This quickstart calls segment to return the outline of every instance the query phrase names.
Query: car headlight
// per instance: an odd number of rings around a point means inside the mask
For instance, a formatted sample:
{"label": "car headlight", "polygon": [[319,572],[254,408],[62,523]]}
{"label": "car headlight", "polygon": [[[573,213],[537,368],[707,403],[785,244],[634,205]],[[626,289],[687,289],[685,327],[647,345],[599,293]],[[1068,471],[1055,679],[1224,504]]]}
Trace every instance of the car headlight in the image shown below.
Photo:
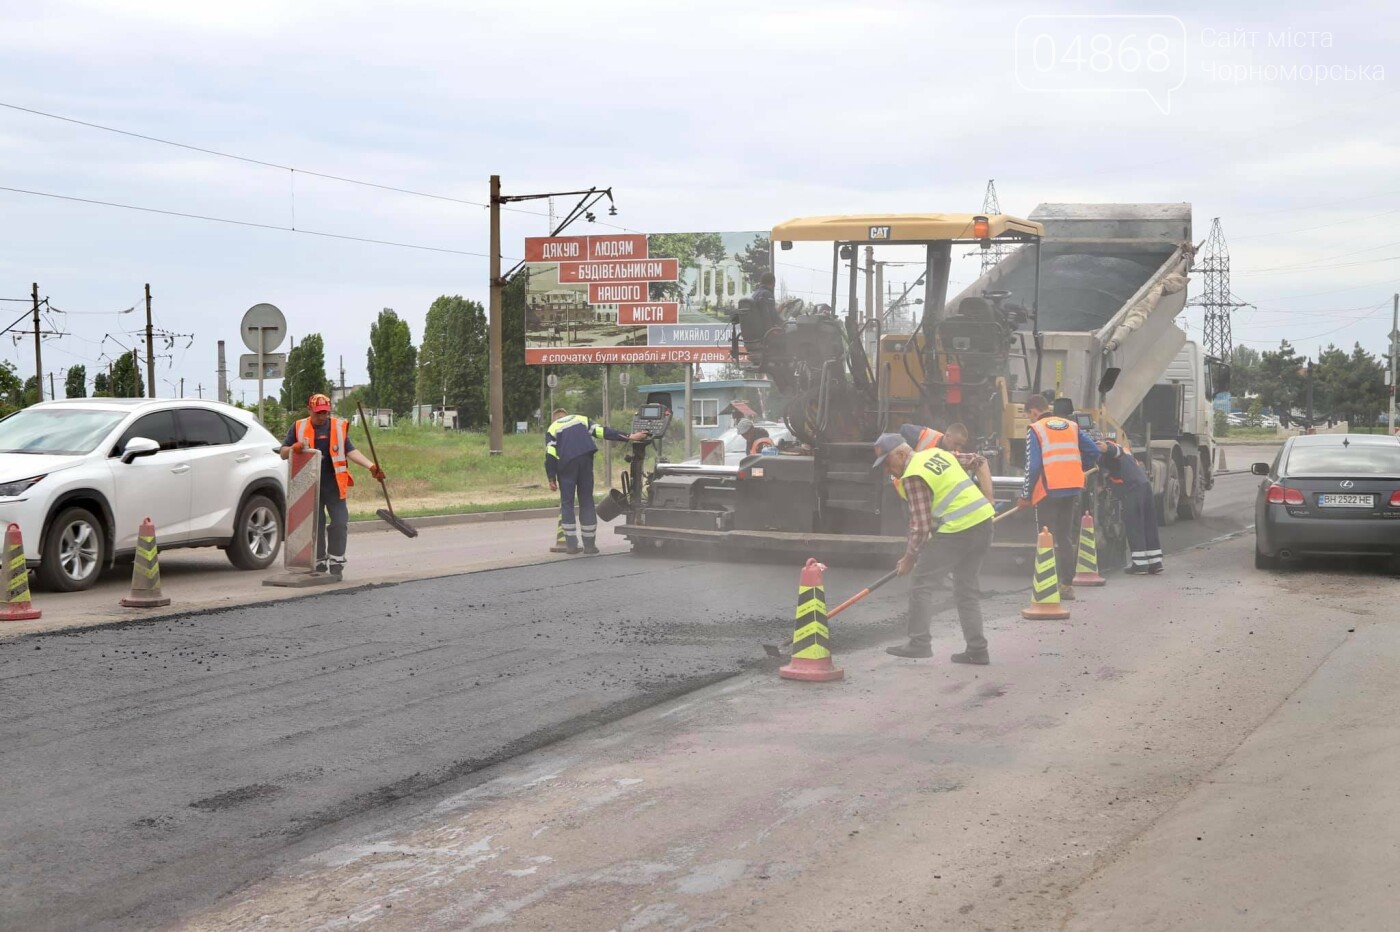
{"label": "car headlight", "polygon": [[6,483],[0,484],[0,497],[15,497],[21,495],[40,481],[46,476],[41,475],[24,479],[12,481]]}

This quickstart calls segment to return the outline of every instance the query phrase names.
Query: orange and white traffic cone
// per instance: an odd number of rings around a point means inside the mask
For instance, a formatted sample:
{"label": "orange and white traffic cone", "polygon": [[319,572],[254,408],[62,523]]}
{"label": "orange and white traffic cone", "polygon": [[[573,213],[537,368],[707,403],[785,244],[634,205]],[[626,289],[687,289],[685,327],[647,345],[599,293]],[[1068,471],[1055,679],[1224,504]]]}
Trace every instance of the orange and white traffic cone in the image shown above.
{"label": "orange and white traffic cone", "polygon": [[1082,519],[1077,558],[1076,574],[1073,579],[1073,585],[1077,587],[1101,587],[1107,585],[1107,580],[1098,572],[1095,527],[1091,513],[1086,511]]}
{"label": "orange and white traffic cone", "polygon": [[171,600],[163,595],[161,587],[157,544],[154,523],[147,516],[140,525],[133,569],[133,577],[130,595],[120,600],[120,604],[125,607],[158,607],[169,605]]}
{"label": "orange and white traffic cone", "polygon": [[1034,620],[1047,620],[1068,619],[1071,613],[1061,604],[1054,540],[1047,527],[1043,527],[1038,536],[1037,549],[1033,579],[1033,597],[1031,605],[1021,610],[1022,618]]}
{"label": "orange and white traffic cone", "polygon": [[824,572],[826,567],[810,557],[800,575],[795,627],[790,663],[778,670],[781,678],[813,682],[829,682],[843,679],[845,670],[834,667],[830,646],[830,635],[824,596]]}
{"label": "orange and white traffic cone", "polygon": [[6,604],[0,610],[0,621],[17,621],[37,619],[41,617],[41,611],[32,607],[29,586],[29,573],[26,563],[21,532],[17,523],[10,523],[6,531],[4,555],[4,568],[7,598]]}

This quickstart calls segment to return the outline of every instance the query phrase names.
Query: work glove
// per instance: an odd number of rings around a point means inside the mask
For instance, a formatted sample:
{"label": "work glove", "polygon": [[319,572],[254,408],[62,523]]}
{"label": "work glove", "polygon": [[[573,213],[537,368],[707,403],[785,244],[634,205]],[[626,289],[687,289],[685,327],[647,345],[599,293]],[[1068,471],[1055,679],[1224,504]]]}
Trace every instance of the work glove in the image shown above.
{"label": "work glove", "polygon": [[291,449],[294,454],[303,454],[307,452],[306,446],[302,441],[298,441],[293,444]]}
{"label": "work glove", "polygon": [[371,465],[369,472],[375,480],[384,481],[386,477],[384,472],[380,466],[376,463]]}

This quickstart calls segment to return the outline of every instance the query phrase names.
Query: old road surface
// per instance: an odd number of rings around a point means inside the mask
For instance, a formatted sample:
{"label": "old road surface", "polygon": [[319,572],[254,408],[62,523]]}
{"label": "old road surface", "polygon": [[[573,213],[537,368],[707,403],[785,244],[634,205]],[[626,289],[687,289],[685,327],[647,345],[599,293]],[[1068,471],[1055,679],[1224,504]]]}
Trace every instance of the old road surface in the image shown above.
{"label": "old road surface", "polygon": [[[251,914],[217,912],[315,854],[402,824],[527,762],[535,749],[625,726],[627,715],[748,670],[737,682],[767,683],[773,676],[759,646],[790,634],[796,567],[614,556],[490,571],[202,613],[0,640],[0,928],[144,928],[167,924],[248,927]],[[1163,578],[1202,592],[1238,590],[1246,569],[1249,525],[1256,480],[1241,473],[1221,478],[1203,519],[1163,530],[1172,566],[1189,559],[1196,570]],[[905,591],[901,583],[878,593],[835,625],[836,650],[856,668],[882,668],[889,657],[872,647],[899,640]],[[1022,669],[1036,653],[1014,616],[1027,582],[1020,571],[985,576],[994,652]],[[1244,702],[1230,722],[1232,739],[1209,748],[1223,754],[1263,719],[1265,698],[1277,703],[1319,659],[1320,643],[1279,647],[1291,660],[1277,669],[1278,682]],[[1149,628],[1152,608],[1124,580],[1096,595],[1134,637]],[[1179,688],[1219,695],[1230,683],[1207,671],[1209,657],[1176,657],[1162,647],[1162,676],[1183,675]],[[1114,681],[1102,659],[1085,659],[1091,675],[1063,682],[1088,716]],[[996,777],[1005,753],[956,742],[940,744],[936,757]],[[1144,687],[1140,695],[1118,695],[1104,712],[1138,719],[1148,743],[1158,693]],[[826,582],[833,601],[868,581],[869,570],[835,569]],[[1162,800],[1185,787],[1169,758],[1156,756]],[[325,903],[325,915],[292,914],[270,926],[310,927],[338,917]],[[584,927],[617,928],[626,918],[600,914],[581,921]],[[1359,591],[1391,581],[1362,573],[1346,582]],[[541,914],[526,925],[564,927],[569,922]],[[1155,683],[1148,657],[1136,657],[1133,669]],[[952,646],[954,625],[944,624],[935,649]],[[841,690],[886,675],[863,671]],[[801,692],[779,694],[800,714]]]}

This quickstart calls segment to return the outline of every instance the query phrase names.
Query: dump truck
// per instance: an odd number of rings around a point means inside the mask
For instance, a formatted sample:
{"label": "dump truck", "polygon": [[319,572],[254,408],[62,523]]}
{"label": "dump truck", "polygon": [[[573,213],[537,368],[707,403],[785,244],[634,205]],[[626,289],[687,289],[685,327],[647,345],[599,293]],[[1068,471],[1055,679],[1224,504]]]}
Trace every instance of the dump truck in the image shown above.
{"label": "dump truck", "polygon": [[[772,228],[773,255],[797,242],[830,243],[833,265],[831,305],[789,313],[742,302],[734,324],[733,351],[752,369],[773,379],[795,441],[776,456],[752,456],[732,466],[646,462],[646,443],[634,448],[622,490],[611,495],[626,520],[615,528],[640,552],[654,552],[675,544],[713,544],[726,551],[784,551],[833,559],[902,553],[905,514],[893,486],[872,464],[871,440],[908,422],[942,428],[961,421],[992,468],[999,509],[1009,507],[1019,495],[1025,463],[1026,399],[1035,392],[1052,396],[1058,413],[1077,418],[1082,428],[1122,443],[1138,457],[1152,478],[1160,523],[1199,517],[1214,479],[1213,396],[1228,387],[1229,367],[1204,355],[1175,322],[1185,305],[1193,248],[1190,204],[1044,204],[1026,218],[956,214],[882,214],[794,219]],[[880,308],[860,307],[861,275],[871,273],[866,247],[923,250],[922,318],[912,332],[885,333]],[[1117,501],[1094,476],[1083,502],[1098,522],[1101,558],[1107,566],[1124,555],[1126,540]],[[949,301],[948,290],[953,248],[1007,246],[1010,254]],[[1024,512],[1000,523],[994,546],[1023,559],[1035,544],[1034,520]],[[837,317],[839,272],[845,270],[848,289],[844,319]]]}

